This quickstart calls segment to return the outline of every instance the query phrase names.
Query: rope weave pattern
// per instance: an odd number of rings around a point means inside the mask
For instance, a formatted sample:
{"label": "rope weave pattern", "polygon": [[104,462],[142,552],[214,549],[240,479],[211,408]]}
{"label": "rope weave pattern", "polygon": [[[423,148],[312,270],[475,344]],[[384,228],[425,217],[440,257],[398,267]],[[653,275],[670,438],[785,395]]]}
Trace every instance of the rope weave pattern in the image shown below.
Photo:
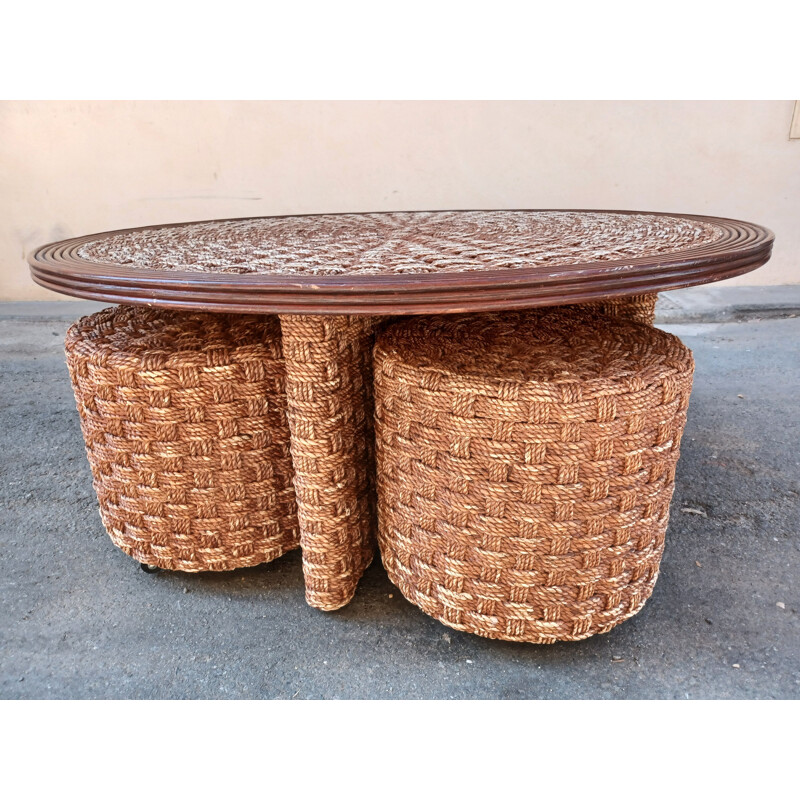
{"label": "rope weave pattern", "polygon": [[655,319],[655,310],[657,299],[657,293],[640,295],[617,297],[593,303],[582,304],[578,307],[593,309],[604,315],[616,317],[646,324],[652,325]]}
{"label": "rope weave pattern", "polygon": [[693,373],[692,355],[676,337],[644,325],[572,309],[431,318],[394,323],[378,335],[374,359],[379,529],[379,546],[388,575],[409,601],[450,627],[492,638],[541,643],[582,639],[607,630],[638,612],[652,592],[658,572]]}
{"label": "rope weave pattern", "polygon": [[376,319],[367,317],[286,315],[280,317],[287,376],[288,415],[291,432],[291,450],[300,527],[307,603],[323,610],[336,610],[352,600],[358,581],[374,556],[374,470],[372,422],[372,385],[371,352]]}
{"label": "rope weave pattern", "polygon": [[267,562],[300,545],[293,486],[280,333],[277,317],[187,313],[135,307],[110,308],[78,321],[67,331],[65,351],[103,522],[114,544],[142,563],[182,571],[228,570]]}
{"label": "rope weave pattern", "polygon": [[604,212],[540,211],[448,211],[273,217],[193,223],[178,226],[123,232],[81,245],[77,254],[86,261],[127,265],[141,268],[196,272],[291,275],[338,275],[465,272],[612,261],[671,253],[711,244],[723,235],[723,229],[713,223],[666,216]]}

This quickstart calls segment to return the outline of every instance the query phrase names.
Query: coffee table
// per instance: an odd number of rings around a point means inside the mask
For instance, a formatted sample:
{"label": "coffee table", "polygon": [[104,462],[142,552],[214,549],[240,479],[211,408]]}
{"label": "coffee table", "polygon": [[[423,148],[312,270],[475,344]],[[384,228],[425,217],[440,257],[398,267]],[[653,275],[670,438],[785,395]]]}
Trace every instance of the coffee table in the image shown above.
{"label": "coffee table", "polygon": [[145,227],[90,235],[42,246],[28,258],[34,281],[52,290],[83,298],[178,309],[280,315],[286,371],[291,444],[308,602],[328,611],[348,603],[373,554],[371,346],[375,325],[385,316],[481,312],[601,301],[718,281],[754,270],[770,258],[774,235],[760,225],[719,217],[622,211],[544,210],[489,211],[485,210],[319,215],[249,218]]}

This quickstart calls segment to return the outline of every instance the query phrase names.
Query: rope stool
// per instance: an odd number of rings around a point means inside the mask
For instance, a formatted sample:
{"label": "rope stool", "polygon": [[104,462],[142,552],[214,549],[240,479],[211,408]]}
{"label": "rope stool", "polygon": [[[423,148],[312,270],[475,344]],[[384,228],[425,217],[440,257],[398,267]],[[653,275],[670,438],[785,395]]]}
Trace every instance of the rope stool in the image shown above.
{"label": "rope stool", "polygon": [[540,643],[582,639],[608,630],[638,612],[652,592],[658,573],[693,374],[692,354],[676,337],[651,327],[572,307],[532,312],[429,318],[396,323],[379,333],[374,357],[379,531],[379,545],[387,574],[409,601],[450,627],[492,638]]}
{"label": "rope stool", "polygon": [[642,295],[623,296],[585,304],[581,304],[581,308],[595,310],[602,314],[652,325],[655,318],[655,310],[657,298],[657,294],[646,294]]}
{"label": "rope stool", "polygon": [[145,565],[183,571],[228,570],[267,562],[299,546],[285,397],[285,378],[278,317],[175,312],[137,307],[110,308],[77,321],[67,332],[65,350],[103,523],[114,544]]}

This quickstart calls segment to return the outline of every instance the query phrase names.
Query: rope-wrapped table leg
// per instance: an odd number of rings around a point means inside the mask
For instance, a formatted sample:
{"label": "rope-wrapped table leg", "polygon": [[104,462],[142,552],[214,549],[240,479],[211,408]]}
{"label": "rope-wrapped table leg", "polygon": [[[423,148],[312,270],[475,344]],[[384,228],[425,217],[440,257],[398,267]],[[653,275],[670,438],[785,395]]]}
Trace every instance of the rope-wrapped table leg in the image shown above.
{"label": "rope-wrapped table leg", "polygon": [[378,318],[350,316],[282,315],[281,322],[286,369],[288,411],[307,603],[322,610],[336,610],[352,600],[359,579],[374,555],[374,486],[372,420],[372,354],[373,334]]}

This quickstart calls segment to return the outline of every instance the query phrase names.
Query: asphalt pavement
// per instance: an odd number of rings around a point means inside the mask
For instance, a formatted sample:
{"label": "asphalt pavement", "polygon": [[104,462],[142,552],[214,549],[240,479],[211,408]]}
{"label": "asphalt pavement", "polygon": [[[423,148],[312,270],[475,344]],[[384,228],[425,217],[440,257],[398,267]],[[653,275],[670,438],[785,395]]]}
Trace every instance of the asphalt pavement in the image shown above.
{"label": "asphalt pavement", "polygon": [[294,552],[270,564],[225,574],[146,573],[110,542],[100,522],[62,350],[65,327],[91,303],[0,303],[0,698],[443,698],[469,699],[600,698],[799,698],[800,690],[800,319],[787,307],[773,313],[706,316],[673,314],[663,326],[680,336],[695,353],[697,368],[661,573],[653,595],[641,612],[609,633],[580,642],[543,646],[492,641],[446,628],[404,600],[375,559],[351,604],[336,613],[323,613],[305,605],[299,552]]}

